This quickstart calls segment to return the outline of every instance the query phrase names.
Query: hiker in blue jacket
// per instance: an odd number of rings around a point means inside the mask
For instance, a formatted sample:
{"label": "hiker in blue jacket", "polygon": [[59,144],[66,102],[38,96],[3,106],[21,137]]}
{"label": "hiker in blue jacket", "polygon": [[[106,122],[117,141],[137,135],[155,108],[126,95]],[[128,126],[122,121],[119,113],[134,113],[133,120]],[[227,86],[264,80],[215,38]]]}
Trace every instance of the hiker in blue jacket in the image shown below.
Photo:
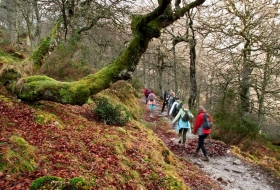
{"label": "hiker in blue jacket", "polygon": [[[191,131],[191,125],[189,119],[194,118],[193,114],[189,111],[187,103],[186,105],[185,103],[178,113],[174,119],[173,118],[172,124],[176,123],[179,120],[178,124],[176,128],[177,133],[179,134],[179,138],[178,143],[182,143],[183,147],[185,145],[186,141],[186,136],[187,132],[190,128]],[[188,114],[188,121],[184,121],[183,118],[184,118],[184,114]]]}

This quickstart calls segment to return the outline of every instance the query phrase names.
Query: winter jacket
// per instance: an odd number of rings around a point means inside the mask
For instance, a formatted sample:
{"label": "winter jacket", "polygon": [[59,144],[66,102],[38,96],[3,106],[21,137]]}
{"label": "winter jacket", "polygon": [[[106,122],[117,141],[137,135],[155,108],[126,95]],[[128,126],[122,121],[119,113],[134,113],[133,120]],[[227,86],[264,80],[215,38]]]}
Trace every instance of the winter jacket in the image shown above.
{"label": "winter jacket", "polygon": [[170,110],[172,106],[175,101],[175,99],[174,101],[175,97],[170,95],[168,102],[168,107]]}
{"label": "winter jacket", "polygon": [[[157,98],[155,94],[154,93],[150,93],[148,97],[148,105],[152,104],[155,105],[156,103],[156,98]],[[149,97],[150,99],[150,96],[154,96],[154,101],[150,101]]]}
{"label": "winter jacket", "polygon": [[181,119],[184,115],[186,110],[190,118],[194,118],[193,114],[187,109],[184,108],[184,110],[182,107],[176,116],[173,120],[172,122],[173,124],[177,122],[178,118],[179,120],[177,127],[177,131],[178,131],[182,128],[191,128],[190,122],[188,121],[186,122]]}
{"label": "winter jacket", "polygon": [[177,108],[176,107],[179,103],[183,103],[179,100],[178,100],[174,102],[171,107],[169,113],[169,115],[172,115],[173,110]]}
{"label": "winter jacket", "polygon": [[163,97],[163,101],[166,103],[167,103],[169,98],[169,94],[166,92],[165,92]]}
{"label": "winter jacket", "polygon": [[149,94],[146,94],[146,90],[147,90],[151,91],[147,88],[145,88],[143,92],[144,96],[148,97]]}
{"label": "winter jacket", "polygon": [[[198,133],[199,136],[205,134],[210,134],[211,130],[212,129],[205,129],[201,127],[203,126],[201,126],[204,122],[204,114],[206,114],[206,112],[202,111],[200,111],[197,115],[196,119],[195,120],[193,133],[196,134]],[[213,122],[213,118],[207,113],[209,116],[210,121]]]}

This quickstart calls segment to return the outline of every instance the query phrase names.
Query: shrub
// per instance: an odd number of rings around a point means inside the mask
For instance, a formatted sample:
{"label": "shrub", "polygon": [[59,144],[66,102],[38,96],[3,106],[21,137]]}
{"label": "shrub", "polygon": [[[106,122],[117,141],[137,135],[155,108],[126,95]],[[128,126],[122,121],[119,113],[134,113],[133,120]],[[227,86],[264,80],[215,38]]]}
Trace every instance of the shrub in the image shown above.
{"label": "shrub", "polygon": [[94,110],[95,114],[97,115],[99,119],[107,124],[112,125],[121,125],[121,126],[125,125],[128,121],[130,117],[130,115],[127,109],[122,104],[118,104],[114,105],[110,102],[109,103],[109,99],[104,97],[100,97],[95,100],[96,104],[96,108]]}
{"label": "shrub", "polygon": [[246,137],[253,137],[258,134],[258,128],[257,123],[250,119],[242,118],[239,114],[223,110],[225,111],[218,111],[214,114],[214,118],[215,122],[213,130],[213,137],[217,139],[219,139],[225,142],[226,143],[230,143],[234,144],[239,142],[241,140]]}
{"label": "shrub", "polygon": [[143,85],[139,79],[138,78],[134,78],[134,77],[129,81],[133,88],[137,90],[137,91],[141,90],[141,89]]}

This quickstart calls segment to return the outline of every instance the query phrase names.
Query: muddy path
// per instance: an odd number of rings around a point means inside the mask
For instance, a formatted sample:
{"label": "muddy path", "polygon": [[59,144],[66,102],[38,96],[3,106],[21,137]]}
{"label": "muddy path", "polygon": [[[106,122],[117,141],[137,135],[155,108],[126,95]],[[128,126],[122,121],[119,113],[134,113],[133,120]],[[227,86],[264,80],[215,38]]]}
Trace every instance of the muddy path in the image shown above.
{"label": "muddy path", "polygon": [[[160,120],[165,122],[171,127],[168,129],[161,129],[159,126],[155,127],[159,130],[154,130],[157,134],[165,143],[173,153],[191,162],[206,173],[212,180],[218,182],[223,189],[228,190],[275,190],[280,189],[280,185],[279,180],[272,177],[268,172],[263,170],[259,167],[237,157],[230,152],[230,148],[222,142],[209,138],[205,142],[205,146],[208,152],[210,157],[210,162],[201,161],[202,155],[201,149],[198,157],[193,157],[192,153],[195,149],[197,144],[197,136],[190,133],[190,130],[187,134],[187,142],[185,147],[178,143],[177,135],[171,124],[171,119],[167,117],[166,107],[164,112],[161,114],[161,104],[157,104],[153,113],[149,113],[147,105],[147,120],[157,126],[157,121]],[[140,99],[142,103],[145,104],[144,99]]]}

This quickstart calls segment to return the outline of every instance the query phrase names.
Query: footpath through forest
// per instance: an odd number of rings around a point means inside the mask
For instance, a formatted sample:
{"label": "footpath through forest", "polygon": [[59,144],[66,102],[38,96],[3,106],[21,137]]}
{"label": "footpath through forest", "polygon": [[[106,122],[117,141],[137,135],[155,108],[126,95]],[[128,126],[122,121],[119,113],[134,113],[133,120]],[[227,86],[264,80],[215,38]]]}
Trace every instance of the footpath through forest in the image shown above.
{"label": "footpath through forest", "polygon": [[[187,141],[186,146],[182,146],[177,141],[177,135],[175,131],[172,127],[170,118],[167,117],[167,108],[161,114],[162,103],[157,104],[153,113],[150,113],[147,104],[146,115],[146,120],[154,125],[156,134],[160,137],[174,154],[191,162],[206,173],[212,180],[218,182],[223,189],[228,190],[275,190],[280,189],[280,184],[271,177],[268,172],[264,171],[259,167],[237,157],[231,153],[229,147],[222,142],[207,138],[205,142],[205,146],[208,151],[210,158],[209,162],[201,161],[202,155],[201,149],[198,158],[193,157],[192,155],[197,145],[197,135],[193,135],[188,130],[187,137]],[[167,129],[157,125],[163,122],[171,127]],[[142,98],[141,103],[145,104],[144,98]]]}

